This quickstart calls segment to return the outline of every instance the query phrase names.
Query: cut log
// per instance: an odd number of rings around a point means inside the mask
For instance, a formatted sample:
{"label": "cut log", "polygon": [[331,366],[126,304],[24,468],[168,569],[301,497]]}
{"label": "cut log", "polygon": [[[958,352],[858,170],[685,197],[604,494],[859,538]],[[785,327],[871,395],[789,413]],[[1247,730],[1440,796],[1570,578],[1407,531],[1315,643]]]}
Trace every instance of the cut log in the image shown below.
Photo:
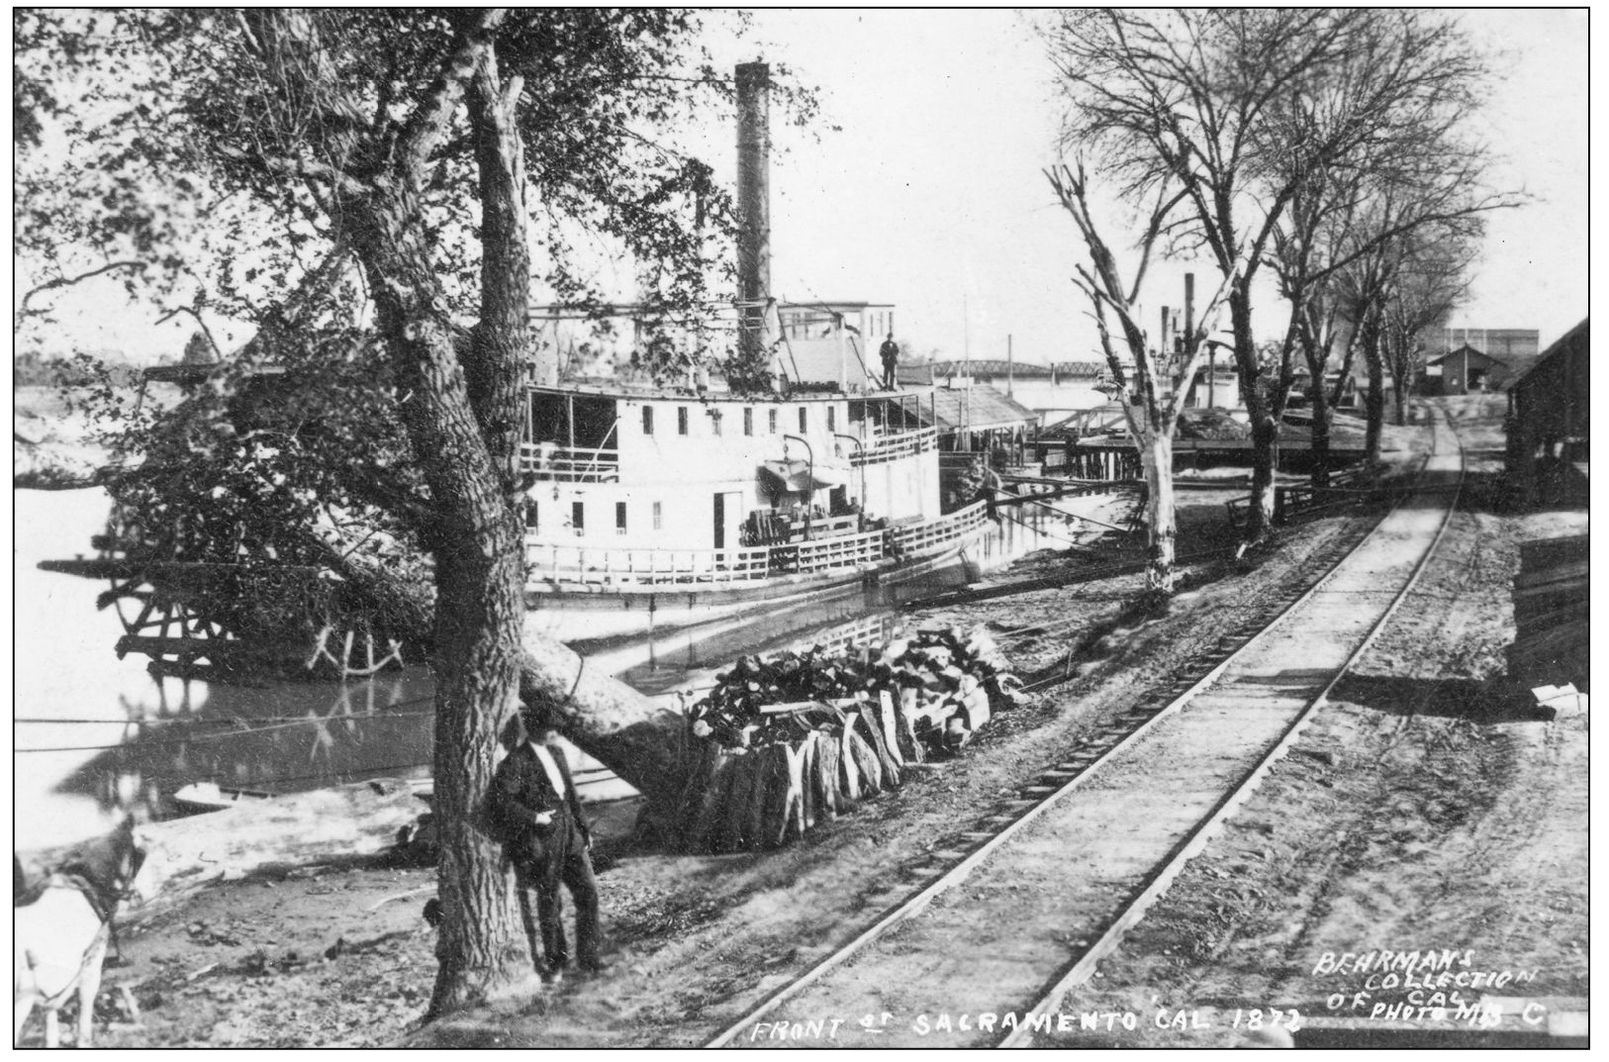
{"label": "cut log", "polygon": [[721,747],[714,742],[695,740],[694,765],[690,771],[678,803],[677,822],[685,828],[697,821],[702,803],[714,777],[716,767],[722,755]]}
{"label": "cut log", "polygon": [[758,707],[757,711],[762,714],[770,715],[777,714],[793,714],[825,709],[829,706],[817,701],[798,701],[796,702],[781,702]]}
{"label": "cut log", "polygon": [[916,722],[918,707],[918,690],[907,687],[901,689],[897,711],[897,724],[899,732],[899,742],[907,763],[923,763],[926,758],[926,752],[916,732]]}
{"label": "cut log", "polygon": [[867,704],[858,715],[859,727],[877,759],[880,770],[880,784],[882,789],[890,789],[898,787],[900,780],[899,768],[886,745],[877,709]]}
{"label": "cut log", "polygon": [[963,678],[960,688],[960,699],[968,728],[975,732],[990,720],[991,712],[988,693],[974,677],[969,675]]}
{"label": "cut log", "polygon": [[761,848],[764,844],[766,836],[764,818],[769,790],[773,782],[771,764],[770,745],[755,750],[751,757],[753,777],[742,828],[743,848],[751,850]]}
{"label": "cut log", "polygon": [[787,840],[803,837],[807,827],[804,804],[803,770],[805,759],[805,750],[799,746],[784,746],[788,759],[788,802],[789,814],[786,836]]}
{"label": "cut log", "polygon": [[785,842],[790,814],[788,748],[781,744],[775,744],[765,748],[763,752],[766,767],[767,787],[763,825],[763,842],[770,847],[777,847]]}
{"label": "cut log", "polygon": [[756,788],[760,780],[759,764],[760,760],[759,750],[754,750],[740,758],[737,766],[738,774],[735,778],[723,833],[724,851],[733,852],[747,850],[752,847],[751,839],[753,835],[748,828],[748,823],[758,796]]}
{"label": "cut log", "polygon": [[722,812],[729,794],[733,774],[732,763],[735,757],[724,749],[720,749],[710,782],[706,787],[700,802],[699,811],[688,834],[689,846],[695,850],[704,851],[711,850],[717,841]]}
{"label": "cut log", "polygon": [[750,785],[752,756],[741,750],[733,750],[728,761],[728,776],[717,814],[710,846],[712,851],[719,853],[733,852],[740,849],[738,842],[743,798]]}
{"label": "cut log", "polygon": [[861,735],[859,726],[845,730],[849,737],[848,744],[862,782],[862,792],[868,794],[879,792],[884,788],[881,767],[875,752]]}
{"label": "cut log", "polygon": [[818,806],[829,820],[837,818],[839,801],[838,756],[838,744],[827,733],[818,732],[814,777],[818,800]]}
{"label": "cut log", "polygon": [[884,740],[884,744],[896,764],[901,765],[905,764],[905,758],[900,746],[893,694],[887,690],[880,690],[878,694],[878,702],[876,710],[876,720]]}
{"label": "cut log", "polygon": [[805,825],[806,830],[814,828],[817,820],[817,803],[815,795],[815,788],[812,782],[814,775],[819,733],[812,730],[801,742],[802,760],[800,781]]}
{"label": "cut log", "polygon": [[863,794],[859,768],[849,746],[853,731],[847,724],[839,733],[837,737],[839,748],[840,782],[841,793],[851,803],[860,801]]}

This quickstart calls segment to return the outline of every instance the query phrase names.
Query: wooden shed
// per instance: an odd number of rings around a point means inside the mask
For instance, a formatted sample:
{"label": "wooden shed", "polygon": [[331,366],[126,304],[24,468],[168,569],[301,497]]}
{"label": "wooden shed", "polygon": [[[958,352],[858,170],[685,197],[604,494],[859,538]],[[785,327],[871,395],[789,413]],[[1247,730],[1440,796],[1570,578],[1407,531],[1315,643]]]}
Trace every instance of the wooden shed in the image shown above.
{"label": "wooden shed", "polygon": [[1589,331],[1587,318],[1546,349],[1535,366],[1509,386],[1508,467],[1512,483],[1526,503],[1557,499],[1561,492],[1571,493],[1574,487],[1585,488],[1590,396],[1588,359]]}

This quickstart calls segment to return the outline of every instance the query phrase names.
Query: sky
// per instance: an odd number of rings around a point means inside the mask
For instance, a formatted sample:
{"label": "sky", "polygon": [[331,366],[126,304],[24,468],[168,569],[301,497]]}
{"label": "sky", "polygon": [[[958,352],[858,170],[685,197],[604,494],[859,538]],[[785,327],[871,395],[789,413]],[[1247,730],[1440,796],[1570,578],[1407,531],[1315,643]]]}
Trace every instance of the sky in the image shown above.
{"label": "sky", "polygon": [[[773,291],[782,300],[844,299],[894,303],[898,335],[910,356],[1004,358],[1009,342],[1018,361],[1090,359],[1096,343],[1084,302],[1068,280],[1081,256],[1075,229],[1053,199],[1042,170],[1054,161],[1058,112],[1047,60],[1025,13],[1001,9],[775,9],[752,12],[752,28],[740,41],[717,27],[707,40],[719,66],[763,58],[823,90],[824,118],[809,136],[773,117],[772,212]],[[1463,328],[1538,328],[1544,347],[1587,314],[1587,18],[1582,11],[1484,10],[1459,15],[1494,58],[1482,132],[1497,157],[1491,184],[1533,196],[1525,208],[1494,214],[1470,298],[1450,323]],[[116,297],[90,289],[60,301],[65,330],[84,346],[122,348],[138,358],[178,354],[192,327],[187,321],[154,329],[155,312],[109,309]],[[1142,321],[1155,321],[1159,304],[1181,305],[1184,271],[1197,272],[1198,306],[1213,285],[1209,263],[1161,262],[1150,271]],[[698,136],[721,175],[735,172],[732,116],[718,113]],[[1258,331],[1278,333],[1282,315],[1269,292],[1259,305]],[[1117,233],[1124,219],[1113,214],[1107,231]]]}
{"label": "sky", "polygon": [[[1076,231],[1053,199],[1042,169],[1053,160],[1058,114],[1047,61],[1024,13],[996,10],[773,10],[754,13],[754,36],[734,56],[786,64],[802,81],[823,87],[827,120],[843,128],[810,144],[790,128],[773,129],[782,154],[772,166],[773,286],[779,298],[859,299],[894,302],[901,336],[919,354],[1004,358],[1009,335],[1016,358],[1033,362],[1089,358],[1097,342],[1083,302],[1068,280],[1079,257]],[[1498,158],[1492,184],[1532,194],[1528,206],[1494,215],[1470,298],[1449,323],[1463,328],[1537,328],[1544,346],[1587,315],[1587,18],[1583,11],[1493,11],[1462,12],[1467,28],[1495,57],[1481,132]],[[1156,266],[1145,288],[1149,305],[1181,305],[1184,262]],[[1265,300],[1258,331],[1278,333],[1282,314]],[[1198,307],[1212,284],[1210,264],[1196,262]]]}

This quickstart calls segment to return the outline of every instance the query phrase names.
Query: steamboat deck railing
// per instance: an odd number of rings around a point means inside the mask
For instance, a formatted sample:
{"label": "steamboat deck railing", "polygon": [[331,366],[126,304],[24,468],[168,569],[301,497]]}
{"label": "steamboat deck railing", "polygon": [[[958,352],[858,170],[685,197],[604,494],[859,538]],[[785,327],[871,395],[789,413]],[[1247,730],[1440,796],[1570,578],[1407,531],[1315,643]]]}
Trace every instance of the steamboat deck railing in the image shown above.
{"label": "steamboat deck railing", "polygon": [[932,521],[893,529],[892,533],[899,556],[908,556],[933,552],[950,545],[971,533],[987,520],[986,503],[979,500],[966,507]]}
{"label": "steamboat deck railing", "polygon": [[588,483],[618,482],[620,470],[618,450],[611,448],[567,448],[528,443],[521,443],[521,471],[535,473],[540,480]]}
{"label": "steamboat deck railing", "polygon": [[904,559],[934,554],[968,536],[986,521],[985,503],[979,502],[935,520],[907,526],[765,546],[724,549],[692,550],[587,546],[526,542],[527,581],[529,585],[642,587],[688,585],[714,587],[753,585],[771,576],[850,570],[877,564],[893,557]]}
{"label": "steamboat deck railing", "polygon": [[771,556],[773,568],[783,572],[811,572],[836,570],[876,563],[886,557],[886,536],[883,530],[832,536],[772,547]]}
{"label": "steamboat deck railing", "polygon": [[526,543],[527,583],[550,582],[556,584],[639,586],[698,584],[721,586],[750,584],[764,579],[769,573],[769,552],[765,547],[705,550],[642,549],[554,545]]}
{"label": "steamboat deck railing", "polygon": [[848,449],[847,457],[853,467],[882,463],[935,449],[937,438],[937,428],[929,427],[864,440],[861,447]]}

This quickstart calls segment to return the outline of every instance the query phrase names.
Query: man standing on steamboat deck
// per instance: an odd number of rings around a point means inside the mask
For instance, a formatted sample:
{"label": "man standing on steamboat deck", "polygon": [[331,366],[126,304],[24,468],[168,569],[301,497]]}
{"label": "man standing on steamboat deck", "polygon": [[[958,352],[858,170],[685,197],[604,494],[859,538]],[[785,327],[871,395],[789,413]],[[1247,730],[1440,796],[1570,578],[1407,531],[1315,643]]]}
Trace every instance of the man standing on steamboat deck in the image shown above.
{"label": "man standing on steamboat deck", "polygon": [[880,347],[880,354],[884,370],[884,390],[896,390],[897,379],[896,374],[899,351],[899,347],[894,341],[891,331]]}
{"label": "man standing on steamboat deck", "polygon": [[[598,957],[598,891],[590,857],[590,835],[562,748],[551,743],[556,735],[552,728],[536,717],[520,716],[511,721],[503,736],[508,753],[496,769],[489,798],[489,816],[498,830],[515,873],[521,914],[533,958],[546,981],[557,981],[569,957],[562,922],[561,883],[569,889],[576,905],[577,961],[584,972],[598,972],[603,968]],[[535,890],[543,949],[539,959],[529,893]]]}

